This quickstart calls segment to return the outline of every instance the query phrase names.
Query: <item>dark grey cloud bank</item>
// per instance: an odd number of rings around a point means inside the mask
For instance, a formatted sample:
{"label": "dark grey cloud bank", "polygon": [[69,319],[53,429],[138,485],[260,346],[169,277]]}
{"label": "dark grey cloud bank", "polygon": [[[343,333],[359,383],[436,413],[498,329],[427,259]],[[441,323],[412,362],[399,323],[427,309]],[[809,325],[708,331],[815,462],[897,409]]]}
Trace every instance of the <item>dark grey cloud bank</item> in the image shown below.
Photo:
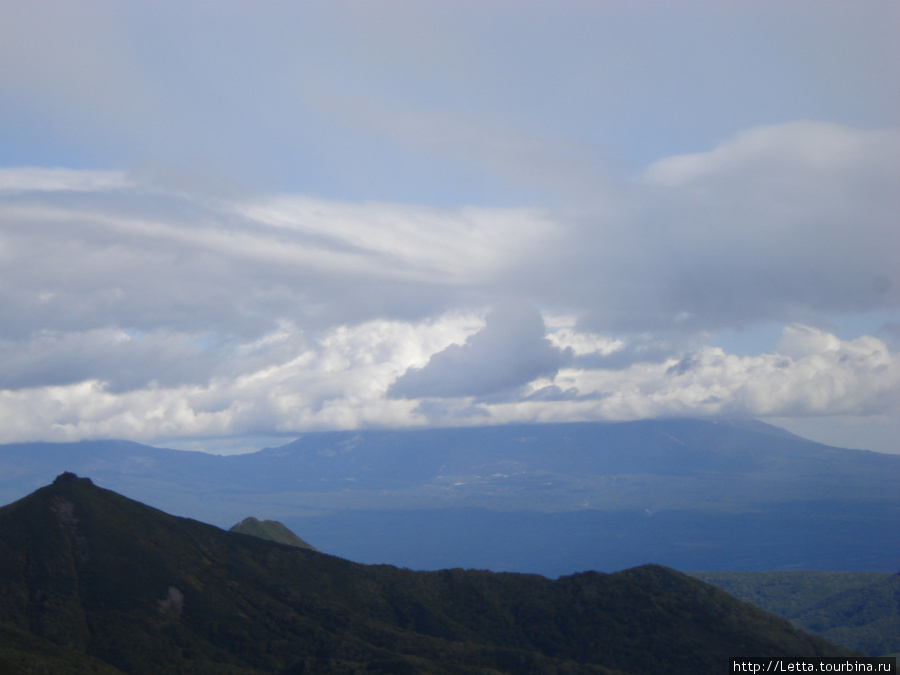
{"label": "dark grey cloud bank", "polygon": [[707,153],[664,159],[650,167],[639,179],[617,193],[618,201],[594,213],[573,218],[566,231],[564,244],[537,260],[538,271],[529,266],[515,279],[536,296],[552,303],[575,302],[585,309],[584,325],[600,330],[689,332],[751,325],[763,321],[812,321],[823,313],[861,313],[900,305],[900,286],[894,252],[900,249],[900,232],[889,214],[900,212],[900,143],[895,131],[876,132],[852,130],[829,124],[804,122],[746,131]]}

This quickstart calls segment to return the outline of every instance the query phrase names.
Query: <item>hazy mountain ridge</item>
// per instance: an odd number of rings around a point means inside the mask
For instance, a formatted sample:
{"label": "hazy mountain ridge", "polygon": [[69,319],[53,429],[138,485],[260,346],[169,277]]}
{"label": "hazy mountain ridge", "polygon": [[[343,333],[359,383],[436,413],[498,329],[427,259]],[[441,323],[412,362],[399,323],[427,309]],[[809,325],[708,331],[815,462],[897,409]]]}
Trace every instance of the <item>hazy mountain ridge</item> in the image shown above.
{"label": "hazy mountain ridge", "polygon": [[[766,481],[797,481],[817,470],[809,463],[826,461],[840,464],[846,478],[860,473],[877,481],[877,474],[867,475],[867,468],[876,465],[898,469],[899,458],[867,452],[838,449],[807,441],[760,422],[717,422],[683,419],[604,424],[580,423],[432,429],[380,430],[310,433],[285,446],[264,449],[259,453],[231,458],[238,464],[253,464],[259,478],[287,490],[300,483],[308,489],[327,490],[329,482],[352,482],[355,489],[389,489],[410,485],[443,487],[470,480],[482,486],[503,484],[511,478],[522,481],[562,479],[586,487],[592,485],[590,477],[637,476],[671,479],[739,476],[755,478],[754,493]],[[841,484],[827,473],[818,477],[830,479],[830,488],[846,491],[858,487],[845,481]],[[307,468],[311,481],[283,469],[293,465]],[[791,471],[802,467],[802,477]]]}
{"label": "hazy mountain ridge", "polygon": [[[551,576],[587,569],[616,570],[654,559],[680,569],[759,570],[790,569],[896,570],[900,552],[896,523],[900,521],[900,456],[829,447],[799,438],[772,426],[750,420],[720,421],[677,419],[608,424],[583,423],[440,429],[371,430],[309,433],[284,446],[232,457],[156,449],[127,442],[0,445],[0,498],[14,500],[66,470],[93,475],[98,481],[158,507],[226,527],[252,513],[284,523],[316,547],[364,562],[385,562],[424,569],[458,566],[537,572]],[[367,530],[382,527],[384,535],[372,542]]]}
{"label": "hazy mountain ridge", "polygon": [[193,520],[171,516],[69,475],[0,511],[0,630],[21,639],[3,646],[0,657],[10,673],[24,672],[24,663],[50,663],[70,655],[73,664],[112,674],[103,664],[134,674],[187,671],[200,673],[388,672],[645,673],[719,673],[729,657],[756,654],[802,656],[847,655],[851,653],[793,629],[788,623],[687,576],[660,566],[647,566],[615,574],[583,573],[552,581],[541,576],[456,570],[422,573],[385,566],[364,566],[320,553],[230,533]]}
{"label": "hazy mountain ridge", "polygon": [[385,508],[384,502],[400,496],[406,508],[460,505],[493,507],[499,497],[505,508],[535,509],[533,489],[547,487],[538,506],[546,510],[592,508],[653,508],[694,507],[714,498],[716,509],[729,502],[742,507],[749,502],[808,498],[823,495],[869,499],[891,496],[900,479],[900,456],[835,448],[799,438],[775,427],[747,420],[713,422],[687,419],[618,423],[578,423],[432,429],[373,430],[309,433],[286,445],[243,455],[226,456],[162,449],[121,441],[98,441],[69,444],[31,443],[0,446],[4,492],[21,482],[43,484],[65,469],[75,470],[118,482],[160,482],[230,492],[236,497],[246,493],[314,493],[331,508],[340,507],[329,494],[351,492],[360,497],[355,501],[344,493],[347,508]]}

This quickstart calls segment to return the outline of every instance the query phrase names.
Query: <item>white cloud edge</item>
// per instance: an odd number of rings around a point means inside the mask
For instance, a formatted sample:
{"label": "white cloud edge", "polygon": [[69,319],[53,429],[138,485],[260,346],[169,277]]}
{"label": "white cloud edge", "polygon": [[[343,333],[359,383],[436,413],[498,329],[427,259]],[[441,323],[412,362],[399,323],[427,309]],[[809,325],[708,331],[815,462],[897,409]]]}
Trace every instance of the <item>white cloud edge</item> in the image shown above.
{"label": "white cloud edge", "polygon": [[[733,356],[716,347],[707,346],[687,356],[687,366],[679,368],[679,359],[635,364],[621,370],[563,368],[552,382],[562,390],[575,386],[580,396],[574,400],[550,401],[524,400],[476,404],[487,414],[476,418],[467,413],[474,401],[470,398],[442,400],[445,413],[436,418],[421,413],[419,400],[395,400],[384,396],[388,387],[402,372],[450,344],[461,344],[478,326],[478,317],[455,314],[419,324],[377,321],[354,327],[341,327],[321,339],[316,347],[285,363],[256,370],[232,379],[172,387],[152,386],[116,394],[94,379],[70,385],[0,391],[0,443],[34,440],[72,441],[87,438],[126,438],[145,441],[157,438],[228,436],[259,433],[266,428],[276,433],[300,433],[311,430],[438,425],[501,424],[516,422],[611,421],[680,416],[813,417],[827,415],[879,415],[896,411],[900,396],[900,360],[879,340],[869,335],[845,342],[823,331],[800,325],[784,328],[792,356],[776,351],[755,356]],[[581,334],[572,327],[558,330],[583,345],[593,341],[601,355],[611,343],[605,339]],[[531,384],[533,391],[548,384],[540,379]]]}

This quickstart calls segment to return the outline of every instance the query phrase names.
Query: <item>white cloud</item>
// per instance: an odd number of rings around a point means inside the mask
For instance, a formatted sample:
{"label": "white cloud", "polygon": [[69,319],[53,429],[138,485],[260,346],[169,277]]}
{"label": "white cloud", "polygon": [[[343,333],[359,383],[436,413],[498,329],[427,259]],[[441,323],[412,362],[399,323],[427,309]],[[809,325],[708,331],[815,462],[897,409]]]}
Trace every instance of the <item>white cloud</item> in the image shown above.
{"label": "white cloud", "polygon": [[526,305],[506,303],[495,308],[486,316],[484,328],[468,338],[464,345],[453,344],[432,356],[425,366],[411,368],[393,383],[388,392],[390,396],[410,399],[433,398],[451,398],[467,396],[488,396],[511,391],[540,377],[552,378],[572,354],[556,347],[546,338],[544,322],[539,312]]}
{"label": "white cloud", "polygon": [[0,193],[49,192],[66,191],[89,192],[129,188],[136,186],[124,172],[112,171],[90,171],[59,168],[21,167],[23,168],[0,168]]}
{"label": "white cloud", "polygon": [[900,392],[900,361],[882,341],[867,335],[851,341],[842,341],[830,334],[805,326],[789,326],[784,331],[783,350],[756,356],[739,356],[728,354],[718,347],[704,347],[679,359],[635,364],[624,370],[562,371],[557,378],[558,387],[577,387],[582,396],[601,395],[593,405],[594,413],[613,420],[676,415],[803,416],[846,414],[872,415],[896,409]]}
{"label": "white cloud", "polygon": [[[900,279],[893,251],[900,250],[896,224],[897,132],[860,130],[803,122],[751,130],[707,153],[664,159],[623,187],[606,183],[607,205],[579,213],[515,208],[438,208],[374,203],[350,204],[292,195],[172,191],[120,173],[4,169],[0,178],[0,246],[0,354],[8,365],[0,375],[0,421],[5,439],[122,436],[140,438],[299,431],[308,428],[703,415],[801,416],[890,414],[897,409],[897,360],[886,344],[869,335],[846,341],[817,328],[844,314],[891,311],[900,301]],[[792,324],[773,353],[737,356],[709,344],[715,330],[762,322]]]}
{"label": "white cloud", "polygon": [[253,433],[261,429],[274,433],[326,428],[351,428],[370,425],[404,426],[425,423],[425,419],[414,411],[417,402],[392,400],[385,395],[390,384],[410,366],[425,363],[430,355],[454,343],[462,342],[483,323],[478,315],[450,313],[437,320],[418,323],[376,320],[353,326],[339,326],[315,339],[290,326],[282,325],[277,333],[233,350],[229,364],[201,383],[167,385],[152,381],[139,388],[114,392],[106,382],[90,379],[71,384],[0,389],[0,443],[34,437],[55,440],[104,437],[143,439],[186,436],[211,436]]}
{"label": "white cloud", "polygon": [[[548,333],[547,338],[554,346],[563,351],[570,350],[574,356],[593,355],[608,356],[625,348],[625,342],[620,339],[614,339],[601,335],[577,330],[572,327],[576,322],[576,318],[568,317],[567,323],[565,318],[559,317],[557,326]],[[552,326],[552,321],[547,321],[548,326]]]}
{"label": "white cloud", "polygon": [[544,213],[526,209],[484,209],[474,208],[440,209],[384,204],[350,205],[298,197],[280,197],[237,207],[237,211],[251,220],[312,238],[302,240],[311,255],[320,256],[330,247],[347,254],[354,267],[369,262],[377,267],[374,271],[386,276],[398,275],[413,280],[474,284],[484,283],[515,261],[530,256],[541,242],[553,234],[555,226]]}
{"label": "white cloud", "polygon": [[[491,343],[498,351],[477,347],[486,336],[478,315],[448,314],[438,320],[418,323],[374,321],[351,327],[338,327],[311,341],[285,327],[282,333],[252,345],[256,358],[237,359],[229,376],[214,377],[202,385],[152,383],[140,389],[114,391],[98,380],[0,391],[1,443],[33,438],[68,440],[89,437],[124,437],[138,439],[300,432],[315,429],[436,424],[444,425],[589,420],[623,420],[667,416],[707,416],[796,417],[830,415],[891,415],[900,407],[900,360],[879,340],[866,336],[848,342],[804,325],[785,329],[784,350],[755,356],[734,356],[714,347],[705,347],[678,359],[637,363],[617,370],[564,367],[550,380],[537,371],[511,359],[521,377],[500,383],[514,388],[503,398],[476,397],[475,385],[418,392],[411,384],[408,398],[393,398],[389,392],[411,367],[443,365],[440,355],[452,351],[458,358],[452,363],[471,379],[475,371],[464,370],[473,363],[489,369],[477,356],[505,359],[509,342]],[[440,405],[423,405],[417,395],[444,396]],[[489,370],[493,383],[505,370]],[[534,335],[524,340],[533,347]]]}
{"label": "white cloud", "polygon": [[712,151],[664,158],[656,162],[646,170],[645,177],[648,181],[669,187],[688,187],[698,191],[709,190],[710,182],[725,186],[736,177],[745,180],[750,176],[755,183],[769,190],[783,189],[787,194],[798,187],[825,192],[821,177],[834,173],[840,179],[850,169],[866,171],[873,163],[896,167],[900,138],[896,132],[857,130],[830,123],[800,121],[785,124],[755,128],[741,132]]}

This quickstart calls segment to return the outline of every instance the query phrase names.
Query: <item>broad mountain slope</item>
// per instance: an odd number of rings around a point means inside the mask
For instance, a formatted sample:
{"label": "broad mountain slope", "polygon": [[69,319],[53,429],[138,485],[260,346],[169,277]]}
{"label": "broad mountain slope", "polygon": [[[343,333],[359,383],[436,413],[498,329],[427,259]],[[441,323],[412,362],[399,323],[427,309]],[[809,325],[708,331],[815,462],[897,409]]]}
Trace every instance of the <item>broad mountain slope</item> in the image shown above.
{"label": "broad mountain slope", "polygon": [[193,520],[171,516],[66,473],[52,484],[0,510],[0,634],[16,638],[0,645],[0,661],[10,675],[43,667],[56,673],[79,672],[150,674],[178,672],[227,674],[324,672],[463,673],[721,673],[729,658],[748,655],[847,656],[850,652],[793,629],[788,623],[692,578],[654,564],[613,574],[583,573],[552,581],[541,576],[456,570],[416,572],[385,566],[365,566],[320,553],[229,532]]}
{"label": "broad mountain slope", "polygon": [[[296,507],[314,509],[477,507],[532,511],[568,511],[589,508],[616,509],[736,509],[776,501],[800,502],[825,498],[869,501],[896,498],[900,475],[900,456],[830,447],[794,436],[776,427],[753,421],[715,421],[675,419],[617,423],[572,423],[431,429],[371,430],[309,433],[286,445],[243,455],[227,456],[164,449],[123,441],[84,441],[77,443],[28,443],[0,445],[0,498],[15,499],[46,483],[65,470],[91,475],[107,484],[143,496],[166,495],[173,506],[181,498],[188,502],[188,511],[253,501],[260,495],[278,494]],[[211,522],[232,524],[247,513],[221,514]],[[203,501],[189,497],[200,494],[207,498]]]}
{"label": "broad mountain slope", "polygon": [[244,455],[224,457],[162,449],[117,441],[0,446],[0,500],[17,499],[65,470],[92,476],[101,483],[158,507],[226,527],[252,513],[283,523],[317,548],[363,562],[384,562],[425,569],[458,566],[536,572],[554,576],[584,569],[616,570],[652,559],[680,569],[759,570],[788,569],[896,570],[900,559],[900,456],[835,448],[808,441],[761,422],[677,419],[618,423],[574,423],[443,429],[374,430],[309,433],[286,445]]}
{"label": "broad mountain slope", "polygon": [[814,499],[822,496],[872,499],[894,495],[900,475],[900,456],[833,448],[796,437],[775,427],[757,422],[678,419],[617,423],[578,423],[430,429],[376,430],[306,434],[288,445],[230,458],[235,466],[250,468],[253,484],[284,492],[299,489],[321,493],[348,491],[361,495],[368,491],[405,493],[407,505],[440,504],[477,506],[550,511],[590,508],[701,508],[710,502],[740,508],[765,501]]}

